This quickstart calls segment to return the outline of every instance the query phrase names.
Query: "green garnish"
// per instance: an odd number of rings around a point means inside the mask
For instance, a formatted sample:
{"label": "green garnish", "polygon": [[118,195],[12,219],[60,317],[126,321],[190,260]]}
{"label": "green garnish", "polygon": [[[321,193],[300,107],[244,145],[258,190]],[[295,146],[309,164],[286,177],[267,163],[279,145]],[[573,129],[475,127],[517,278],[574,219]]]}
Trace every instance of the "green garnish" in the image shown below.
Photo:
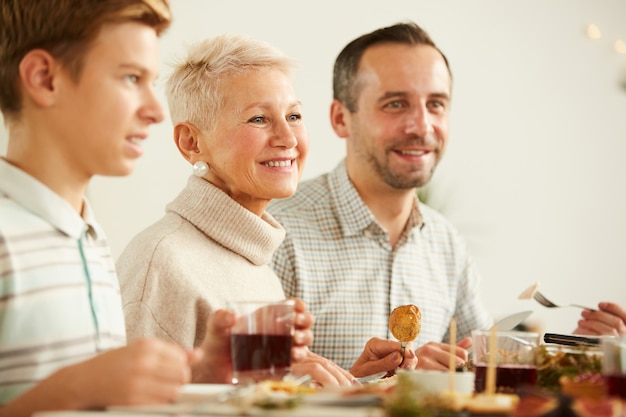
{"label": "green garnish", "polygon": [[537,374],[536,385],[551,391],[558,392],[560,388],[559,380],[561,376],[573,378],[581,374],[601,374],[602,362],[601,357],[585,347],[581,347],[574,350],[550,350],[544,345],[538,346],[537,361]]}

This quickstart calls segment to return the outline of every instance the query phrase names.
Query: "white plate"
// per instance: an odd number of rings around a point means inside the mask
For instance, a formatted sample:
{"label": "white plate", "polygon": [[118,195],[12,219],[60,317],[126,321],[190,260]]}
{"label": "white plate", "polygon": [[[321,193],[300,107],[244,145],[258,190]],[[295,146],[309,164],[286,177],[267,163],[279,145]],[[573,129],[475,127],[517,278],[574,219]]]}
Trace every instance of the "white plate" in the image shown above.
{"label": "white plate", "polygon": [[[402,370],[398,373],[406,374],[414,383],[418,384],[419,388],[424,392],[431,393],[439,393],[448,391],[450,387],[450,372],[446,371],[430,370]],[[469,395],[473,393],[475,374],[472,372],[454,372],[452,375],[454,379],[454,389],[457,393]]]}
{"label": "white plate", "polygon": [[234,385],[224,384],[188,384],[181,387],[180,396],[178,402],[201,401],[206,400],[208,397],[228,392],[234,389]]}
{"label": "white plate", "polygon": [[330,393],[323,393],[306,394],[302,395],[302,402],[309,405],[331,407],[366,407],[380,405],[381,401],[381,397],[377,395],[368,393],[356,394]]}
{"label": "white plate", "polygon": [[122,417],[140,416],[150,417],[173,416],[217,416],[224,417],[228,416],[237,417],[243,415],[254,417],[326,417],[339,415],[343,417],[383,417],[383,408],[373,407],[380,398],[370,394],[359,394],[347,395],[340,393],[318,393],[302,395],[303,403],[292,409],[282,409],[270,410],[257,407],[251,407],[242,412],[241,406],[217,402],[211,402],[210,397],[223,395],[234,389],[234,385],[200,384],[189,384],[181,388],[181,399],[173,404],[149,406],[127,406],[109,407],[108,410]]}

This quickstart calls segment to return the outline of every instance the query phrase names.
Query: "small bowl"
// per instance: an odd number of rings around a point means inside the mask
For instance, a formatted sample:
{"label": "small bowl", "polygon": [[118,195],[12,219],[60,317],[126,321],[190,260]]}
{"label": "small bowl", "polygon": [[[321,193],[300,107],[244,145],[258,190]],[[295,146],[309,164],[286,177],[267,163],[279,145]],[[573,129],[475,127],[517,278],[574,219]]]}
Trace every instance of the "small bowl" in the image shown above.
{"label": "small bowl", "polygon": [[[428,393],[441,393],[450,391],[450,372],[446,371],[428,370],[399,370],[396,372],[401,372],[409,376],[414,383],[418,386],[421,392]],[[472,394],[474,390],[474,372],[452,372],[454,383],[454,392],[461,394]]]}

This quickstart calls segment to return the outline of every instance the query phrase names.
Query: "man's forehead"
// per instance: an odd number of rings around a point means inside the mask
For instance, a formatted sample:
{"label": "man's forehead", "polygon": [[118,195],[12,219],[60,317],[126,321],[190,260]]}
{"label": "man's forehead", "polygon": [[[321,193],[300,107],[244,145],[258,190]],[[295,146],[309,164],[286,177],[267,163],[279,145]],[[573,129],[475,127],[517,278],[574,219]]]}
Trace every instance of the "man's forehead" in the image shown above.
{"label": "man's forehead", "polygon": [[431,90],[438,94],[445,93],[449,94],[451,87],[451,78],[445,62],[436,49],[432,48],[434,53],[429,53],[425,56],[401,57],[395,56],[393,62],[386,59],[371,59],[363,61],[357,76],[357,84],[362,88],[366,88],[383,92],[403,92],[408,94],[412,91],[426,91]]}

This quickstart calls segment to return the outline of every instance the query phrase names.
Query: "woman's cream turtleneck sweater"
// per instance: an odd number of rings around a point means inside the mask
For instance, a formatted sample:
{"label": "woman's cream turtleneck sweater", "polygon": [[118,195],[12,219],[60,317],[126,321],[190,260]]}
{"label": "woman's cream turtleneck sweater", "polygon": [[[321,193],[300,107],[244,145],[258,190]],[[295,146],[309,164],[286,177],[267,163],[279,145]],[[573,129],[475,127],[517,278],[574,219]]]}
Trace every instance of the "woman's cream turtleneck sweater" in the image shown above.
{"label": "woman's cream turtleneck sweater", "polygon": [[199,345],[204,337],[207,318],[215,309],[227,308],[232,301],[248,299],[273,301],[283,299],[284,295],[278,278],[268,266],[274,252],[284,238],[285,230],[267,213],[260,217],[246,209],[208,181],[191,176],[186,187],[166,208],[166,215],[134,238],[121,255],[116,266],[120,281],[128,339],[150,336],[172,341],[188,348]]}

